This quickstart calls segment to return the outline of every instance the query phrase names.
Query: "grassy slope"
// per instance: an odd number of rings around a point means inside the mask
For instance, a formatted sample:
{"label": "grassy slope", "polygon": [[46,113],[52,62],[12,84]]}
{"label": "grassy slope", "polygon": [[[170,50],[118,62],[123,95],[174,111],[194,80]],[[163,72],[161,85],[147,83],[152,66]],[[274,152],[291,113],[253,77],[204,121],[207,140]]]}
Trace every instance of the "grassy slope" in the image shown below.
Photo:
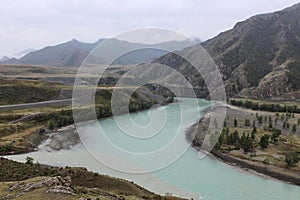
{"label": "grassy slope", "polygon": [[55,99],[59,97],[62,86],[58,84],[52,83],[47,83],[39,81],[32,80],[10,79],[5,79],[1,78],[0,81],[0,88],[1,94],[0,105],[12,104],[29,103],[44,101]]}

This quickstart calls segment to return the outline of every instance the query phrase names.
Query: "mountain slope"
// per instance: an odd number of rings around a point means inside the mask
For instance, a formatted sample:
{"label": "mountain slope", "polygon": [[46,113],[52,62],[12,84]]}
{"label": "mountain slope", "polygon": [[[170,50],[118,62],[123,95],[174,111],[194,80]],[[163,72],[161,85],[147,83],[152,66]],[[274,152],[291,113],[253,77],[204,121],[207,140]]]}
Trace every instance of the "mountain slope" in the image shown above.
{"label": "mountain slope", "polygon": [[[274,13],[258,15],[236,24],[233,29],[226,31],[211,39],[202,43],[202,45],[209,53],[219,67],[226,85],[227,94],[249,96],[255,98],[295,98],[293,91],[300,89],[300,79],[299,75],[300,71],[300,3],[288,8]],[[180,70],[185,66],[186,69],[181,71],[189,72],[191,67],[184,60],[177,59],[178,61],[175,66]],[[161,58],[156,61],[164,64],[175,58],[175,55],[168,55]],[[185,77],[191,77],[195,79],[191,74],[185,73]]]}
{"label": "mountain slope", "polygon": [[37,51],[31,52],[28,54],[19,59],[19,63],[26,64],[31,64],[51,66],[80,66],[80,65],[82,61],[89,53],[95,45],[93,44],[83,43],[76,40],[71,40],[71,41],[61,44],[54,46],[49,46]]}

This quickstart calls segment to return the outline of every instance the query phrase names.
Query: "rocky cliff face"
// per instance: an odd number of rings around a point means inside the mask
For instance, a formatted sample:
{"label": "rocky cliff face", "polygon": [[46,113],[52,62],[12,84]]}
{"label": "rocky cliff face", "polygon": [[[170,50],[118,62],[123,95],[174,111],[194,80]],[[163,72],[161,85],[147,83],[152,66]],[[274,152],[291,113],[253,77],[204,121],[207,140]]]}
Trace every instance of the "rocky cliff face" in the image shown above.
{"label": "rocky cliff face", "polygon": [[[300,61],[300,3],[278,12],[254,16],[242,22],[237,23],[233,29],[226,31],[211,39],[202,43],[202,45],[208,52],[219,67],[221,73],[226,86],[228,96],[237,95],[245,95],[254,98],[293,98],[293,92],[299,90],[298,83],[300,83]],[[171,54],[156,60],[159,62],[181,70],[187,78],[196,84],[201,85],[201,77],[195,75],[191,73],[190,66],[183,60]],[[285,93],[289,93],[288,97]]]}

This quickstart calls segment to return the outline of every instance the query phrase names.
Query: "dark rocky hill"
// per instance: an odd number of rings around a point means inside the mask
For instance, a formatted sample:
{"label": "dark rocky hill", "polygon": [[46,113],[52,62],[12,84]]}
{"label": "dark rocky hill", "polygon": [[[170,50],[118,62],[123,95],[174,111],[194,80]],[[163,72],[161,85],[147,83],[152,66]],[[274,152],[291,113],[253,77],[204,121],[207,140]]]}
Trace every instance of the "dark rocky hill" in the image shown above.
{"label": "dark rocky hill", "polygon": [[[246,96],[254,98],[270,98],[291,99],[300,98],[298,91],[300,88],[300,3],[289,8],[273,13],[258,15],[236,24],[232,29],[222,33],[215,37],[201,44],[208,52],[219,67],[226,85],[227,94],[231,96],[233,95]],[[195,85],[201,83],[201,78],[193,73],[192,67],[184,60],[179,58],[173,54],[169,54],[160,58],[155,61],[160,63],[169,65],[171,63],[172,67],[176,68],[186,76]],[[204,96],[208,93],[203,93]]]}

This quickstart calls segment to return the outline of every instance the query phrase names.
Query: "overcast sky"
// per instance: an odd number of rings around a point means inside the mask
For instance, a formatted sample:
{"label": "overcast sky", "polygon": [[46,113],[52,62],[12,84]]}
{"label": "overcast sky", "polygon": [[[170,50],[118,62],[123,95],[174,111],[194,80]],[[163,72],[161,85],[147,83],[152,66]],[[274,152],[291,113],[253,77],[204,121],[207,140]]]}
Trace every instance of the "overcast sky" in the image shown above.
{"label": "overcast sky", "polygon": [[296,0],[0,0],[0,56],[7,55],[12,55],[23,50],[31,48],[38,49],[48,45],[52,45],[64,42],[74,38],[86,42],[92,42],[104,37],[112,37],[121,32],[144,27],[157,27],[169,29],[191,36],[196,36],[204,40],[212,37],[225,30],[232,28],[234,24],[256,14],[276,11],[300,2]]}

